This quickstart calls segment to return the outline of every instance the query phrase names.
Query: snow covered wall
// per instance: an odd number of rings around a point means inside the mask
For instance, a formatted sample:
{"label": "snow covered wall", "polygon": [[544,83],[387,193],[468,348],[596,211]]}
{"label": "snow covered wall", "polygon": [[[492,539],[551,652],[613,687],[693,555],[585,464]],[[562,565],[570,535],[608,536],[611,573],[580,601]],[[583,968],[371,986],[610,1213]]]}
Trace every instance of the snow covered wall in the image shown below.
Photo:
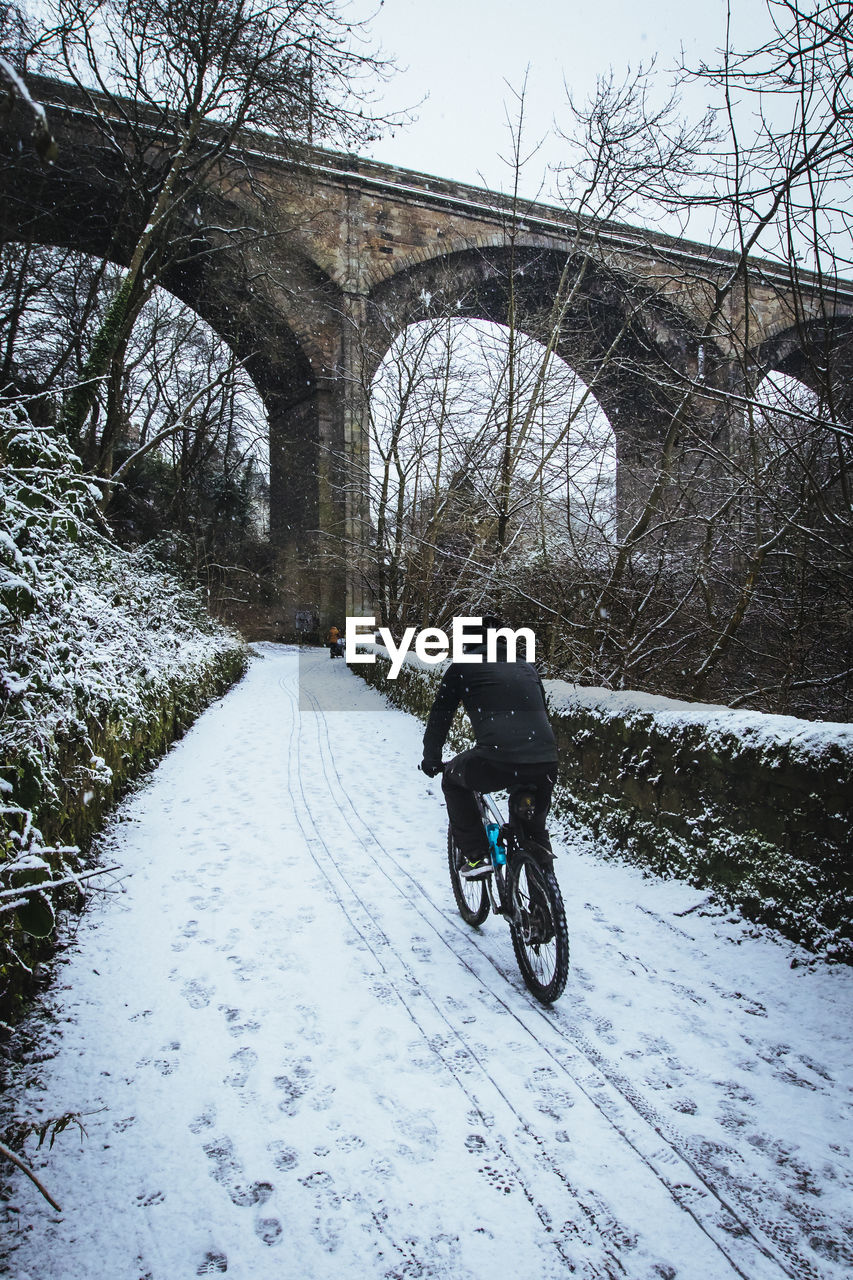
{"label": "snow covered wall", "polygon": [[[215,697],[221,695],[246,667],[243,638],[219,625],[208,615],[202,600],[144,551],[125,551],[106,536],[96,510],[100,495],[81,472],[78,460],[58,432],[33,426],[22,413],[0,409],[0,1015],[21,992],[21,979],[41,950],[36,940],[51,933],[57,884],[81,872],[86,860],[77,853],[126,783],[167,747]],[[21,896],[25,895],[29,909],[22,915]]]}
{"label": "snow covered wall", "polygon": [[[830,959],[853,963],[853,809],[850,790],[853,773],[853,726],[805,720],[680,701],[634,692],[617,692],[544,681],[561,755],[560,781],[554,810],[588,825],[600,839],[602,851],[715,891],[748,914]],[[390,663],[378,649],[376,664],[351,668],[384,692],[391,702],[426,718],[441,671],[409,658],[396,682],[386,678]]]}
{"label": "snow covered wall", "polygon": [[823,723],[679,701],[637,693],[607,691],[546,682],[561,750],[561,775],[566,801],[591,828],[627,855],[662,874],[682,876],[696,884],[713,886],[747,913],[829,957],[853,962],[851,897],[853,848],[850,781],[853,763],[853,726]]}

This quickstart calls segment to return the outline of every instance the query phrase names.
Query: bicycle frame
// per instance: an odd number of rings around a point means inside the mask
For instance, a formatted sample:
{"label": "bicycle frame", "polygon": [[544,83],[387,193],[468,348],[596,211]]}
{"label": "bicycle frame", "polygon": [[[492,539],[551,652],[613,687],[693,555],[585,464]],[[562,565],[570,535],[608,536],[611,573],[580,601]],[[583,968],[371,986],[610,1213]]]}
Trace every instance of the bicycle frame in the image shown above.
{"label": "bicycle frame", "polygon": [[488,840],[492,874],[463,879],[460,874],[460,858],[451,826],[448,830],[448,859],[454,896],[462,918],[472,928],[482,925],[491,911],[505,918],[509,925],[513,948],[524,982],[532,994],[544,1004],[551,1004],[563,993],[568,975],[569,941],[562,896],[553,871],[553,853],[528,836],[526,823],[531,811],[530,796],[526,788],[520,788],[517,795],[511,793],[507,820],[488,794],[472,791]]}
{"label": "bicycle frame", "polygon": [[[507,859],[515,849],[517,837],[512,821],[504,818],[489,794],[475,793],[489,840],[490,853],[494,874],[486,880],[492,911],[498,915],[512,915],[512,907],[506,885],[506,869]],[[504,844],[500,843],[502,837]]]}

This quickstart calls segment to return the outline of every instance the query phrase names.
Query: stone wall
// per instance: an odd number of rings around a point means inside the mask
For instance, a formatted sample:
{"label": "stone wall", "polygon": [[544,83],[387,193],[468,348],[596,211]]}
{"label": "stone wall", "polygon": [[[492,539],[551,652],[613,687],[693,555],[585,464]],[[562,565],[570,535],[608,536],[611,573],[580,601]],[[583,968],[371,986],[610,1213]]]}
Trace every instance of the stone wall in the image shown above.
{"label": "stone wall", "polygon": [[[246,646],[236,638],[183,676],[153,685],[138,718],[131,722],[117,714],[100,723],[91,720],[77,735],[57,742],[54,769],[58,782],[50,802],[36,807],[26,818],[37,826],[48,848],[35,850],[50,866],[52,876],[67,874],[69,850],[61,846],[77,846],[84,851],[83,866],[77,856],[70,859],[74,870],[80,871],[90,866],[84,852],[112,807],[135,778],[164,754],[175,740],[182,736],[201,712],[243,675],[247,664]],[[56,935],[32,936],[11,913],[0,916],[0,1032],[19,1017],[41,978],[42,965],[54,954]],[[80,777],[88,773],[93,754],[107,767],[101,771],[99,782],[81,786]],[[53,899],[54,908],[71,908],[77,896],[72,886]],[[0,825],[0,845],[4,833]]]}
{"label": "stone wall", "polygon": [[[637,693],[588,689],[553,680],[544,682],[561,754],[560,784],[555,795],[555,814],[591,827],[604,854],[623,857],[660,875],[681,877],[739,907],[748,917],[768,924],[826,958],[853,963],[853,727],[683,702]],[[392,703],[425,718],[441,672],[407,661],[397,681],[387,680],[388,661],[377,654],[377,664],[354,666],[352,670],[383,691]],[[464,746],[464,727],[459,722],[455,746]]]}
{"label": "stone wall", "polygon": [[660,874],[683,876],[699,886],[710,886],[747,913],[827,956],[853,961],[853,818],[850,781],[853,770],[853,727],[675,701],[636,693],[618,693],[547,682],[561,754],[562,808],[569,808],[612,848]]}

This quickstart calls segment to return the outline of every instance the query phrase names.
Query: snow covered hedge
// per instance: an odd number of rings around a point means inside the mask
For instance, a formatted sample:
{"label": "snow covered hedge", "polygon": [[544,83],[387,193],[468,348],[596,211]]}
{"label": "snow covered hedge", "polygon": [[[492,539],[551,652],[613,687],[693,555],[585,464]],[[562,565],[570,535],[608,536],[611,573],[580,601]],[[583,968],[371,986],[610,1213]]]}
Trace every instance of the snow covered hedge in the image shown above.
{"label": "snow covered hedge", "polygon": [[[544,682],[560,750],[561,766],[555,809],[588,825],[600,837],[603,852],[616,854],[664,875],[676,875],[717,891],[721,897],[827,958],[853,963],[853,807],[850,800],[853,771],[853,727],[684,702],[638,693],[585,688],[558,681]],[[352,667],[396,704],[426,719],[441,671],[408,659],[396,682],[387,679],[389,661],[377,652],[377,664]]]}
{"label": "snow covered hedge", "polygon": [[163,750],[202,709],[243,672],[246,654],[241,638],[214,623],[197,597],[143,552],[124,552],[98,526],[98,492],[82,475],[75,455],[56,432],[34,427],[18,413],[0,408],[0,856],[0,1004],[35,951],[31,938],[47,935],[53,922],[53,885],[61,880],[74,886],[84,864],[75,847],[86,840],[123,784]]}

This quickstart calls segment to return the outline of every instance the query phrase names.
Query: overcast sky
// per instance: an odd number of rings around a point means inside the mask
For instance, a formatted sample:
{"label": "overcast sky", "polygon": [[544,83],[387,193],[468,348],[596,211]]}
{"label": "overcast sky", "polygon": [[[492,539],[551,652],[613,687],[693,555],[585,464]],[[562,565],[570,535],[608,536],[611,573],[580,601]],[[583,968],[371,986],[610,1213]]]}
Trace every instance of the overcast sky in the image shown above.
{"label": "overcast sky", "polygon": [[[506,83],[520,88],[528,66],[527,137],[533,143],[551,132],[565,100],[564,81],[581,97],[594,88],[596,77],[612,67],[619,74],[655,57],[660,70],[672,68],[683,50],[688,64],[712,59],[725,42],[726,0],[642,0],[444,0],[385,0],[377,10],[372,0],[353,0],[352,13],[377,12],[371,28],[385,51],[404,68],[383,94],[387,107],[412,105],[429,95],[417,111],[418,120],[373,146],[369,153],[378,160],[448,178],[499,188],[507,186],[510,175],[497,157],[508,147],[504,103],[513,100]],[[732,0],[734,45],[754,46],[770,28],[764,0]],[[552,135],[527,171],[524,195],[535,196],[545,165],[560,161],[560,144]],[[705,93],[690,104],[698,111],[707,103]]]}

